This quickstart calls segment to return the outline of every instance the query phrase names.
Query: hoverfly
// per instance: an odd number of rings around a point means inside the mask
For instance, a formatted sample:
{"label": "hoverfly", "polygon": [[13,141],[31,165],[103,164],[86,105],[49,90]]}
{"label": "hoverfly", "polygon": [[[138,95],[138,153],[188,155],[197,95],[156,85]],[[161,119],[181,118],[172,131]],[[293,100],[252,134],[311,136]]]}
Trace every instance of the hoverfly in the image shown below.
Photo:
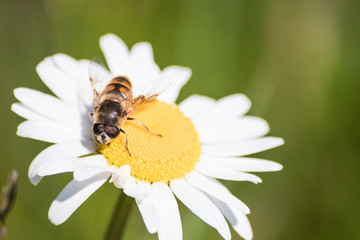
{"label": "hoverfly", "polygon": [[[93,123],[92,130],[92,135],[95,141],[100,144],[110,144],[111,140],[116,138],[121,132],[125,134],[126,148],[130,156],[131,156],[128,146],[127,134],[122,128],[127,120],[135,120],[143,126],[150,133],[161,137],[161,135],[153,132],[143,123],[139,119],[129,116],[130,114],[139,109],[143,105],[156,99],[161,92],[168,88],[171,83],[168,78],[156,81],[156,82],[148,94],[144,94],[134,97],[132,84],[129,78],[123,75],[112,77],[105,67],[101,64],[91,61],[89,72],[91,86],[93,91],[93,111],[88,114]],[[101,89],[104,84],[105,88]]]}

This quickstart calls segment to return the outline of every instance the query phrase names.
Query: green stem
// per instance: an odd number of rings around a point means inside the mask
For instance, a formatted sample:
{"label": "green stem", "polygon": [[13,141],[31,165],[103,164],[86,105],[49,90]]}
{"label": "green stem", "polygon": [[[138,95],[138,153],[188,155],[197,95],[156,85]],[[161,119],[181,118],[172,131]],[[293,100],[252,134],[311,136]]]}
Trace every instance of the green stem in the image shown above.
{"label": "green stem", "polygon": [[128,217],[132,204],[134,201],[134,199],[127,196],[121,192],[119,195],[117,202],[114,209],[113,214],[109,223],[104,240],[117,240],[121,239],[125,230],[126,225]]}

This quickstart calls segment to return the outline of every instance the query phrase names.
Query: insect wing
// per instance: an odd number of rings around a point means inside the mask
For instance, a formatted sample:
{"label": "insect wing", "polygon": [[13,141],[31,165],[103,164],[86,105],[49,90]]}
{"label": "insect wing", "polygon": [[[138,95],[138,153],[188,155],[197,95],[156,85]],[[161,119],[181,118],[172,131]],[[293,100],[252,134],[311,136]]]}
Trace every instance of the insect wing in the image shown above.
{"label": "insect wing", "polygon": [[96,108],[98,103],[97,104],[98,96],[99,96],[101,92],[110,81],[112,77],[110,73],[100,59],[96,58],[93,58],[91,62],[90,60],[89,71],[89,75],[91,84],[93,91],[93,105],[94,109]]}
{"label": "insect wing", "polygon": [[171,86],[173,81],[172,82],[170,78],[159,78],[152,81],[147,81],[150,83],[146,84],[143,84],[140,89],[139,92],[134,94],[136,97],[133,102],[132,108],[129,110],[128,114],[130,114],[138,109],[145,104],[149,102],[150,102],[156,98],[162,93],[167,90]]}
{"label": "insect wing", "polygon": [[171,78],[160,77],[150,81],[148,81],[142,85],[139,91],[139,95],[143,95],[147,98],[151,97],[155,95],[157,96],[161,94],[171,87],[171,86],[173,82]]}

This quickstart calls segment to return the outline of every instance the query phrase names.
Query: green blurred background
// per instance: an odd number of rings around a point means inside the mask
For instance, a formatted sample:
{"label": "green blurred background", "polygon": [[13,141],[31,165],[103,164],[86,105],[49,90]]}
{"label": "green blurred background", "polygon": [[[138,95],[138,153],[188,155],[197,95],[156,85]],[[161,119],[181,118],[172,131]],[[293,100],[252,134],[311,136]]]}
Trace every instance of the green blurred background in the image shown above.
{"label": "green blurred background", "polygon": [[[89,58],[102,55],[97,42],[101,35],[110,32],[117,34],[130,46],[139,41],[149,41],[153,46],[157,63],[163,68],[172,64],[188,66],[194,71],[191,80],[182,90],[179,101],[195,93],[218,98],[234,93],[243,92],[254,102],[250,114],[266,118],[272,129],[269,135],[285,137],[286,146],[255,155],[261,157],[276,160],[284,165],[284,170],[278,173],[260,173],[264,182],[259,185],[241,182],[226,182],[233,193],[249,205],[252,211],[249,216],[256,240],[323,239],[360,239],[359,224],[359,173],[360,95],[360,0],[209,0],[159,1],[142,0],[130,1],[108,0],[104,1],[66,0],[0,0],[0,74],[1,78],[0,95],[1,132],[0,149],[0,185],[4,184],[11,169],[15,168],[19,171],[20,179],[17,202],[7,220],[8,239],[102,239],[119,191],[110,184],[106,184],[85,202],[68,221],[57,227],[48,222],[47,211],[52,201],[71,178],[71,174],[64,174],[45,178],[37,187],[31,185],[27,177],[27,169],[32,159],[48,144],[15,136],[16,126],[23,120],[10,111],[10,105],[16,101],[12,92],[14,88],[24,86],[50,92],[35,73],[35,67],[44,57],[60,52],[66,53],[76,58]],[[185,239],[221,239],[220,235],[180,204]],[[138,211],[134,205],[124,239],[157,239],[157,235],[151,235],[147,233]],[[241,239],[236,233],[232,231],[233,239]]]}

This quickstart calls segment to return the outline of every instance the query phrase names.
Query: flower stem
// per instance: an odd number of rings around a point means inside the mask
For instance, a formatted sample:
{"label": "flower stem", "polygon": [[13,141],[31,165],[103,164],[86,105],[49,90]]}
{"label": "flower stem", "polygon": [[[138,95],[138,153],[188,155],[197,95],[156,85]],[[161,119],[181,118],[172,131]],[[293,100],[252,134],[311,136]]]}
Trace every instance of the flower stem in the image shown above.
{"label": "flower stem", "polygon": [[123,193],[121,192],[119,195],[117,202],[114,209],[113,214],[109,223],[104,240],[117,240],[121,239],[125,230],[126,225],[128,217],[132,204],[134,201],[133,199],[127,196]]}

